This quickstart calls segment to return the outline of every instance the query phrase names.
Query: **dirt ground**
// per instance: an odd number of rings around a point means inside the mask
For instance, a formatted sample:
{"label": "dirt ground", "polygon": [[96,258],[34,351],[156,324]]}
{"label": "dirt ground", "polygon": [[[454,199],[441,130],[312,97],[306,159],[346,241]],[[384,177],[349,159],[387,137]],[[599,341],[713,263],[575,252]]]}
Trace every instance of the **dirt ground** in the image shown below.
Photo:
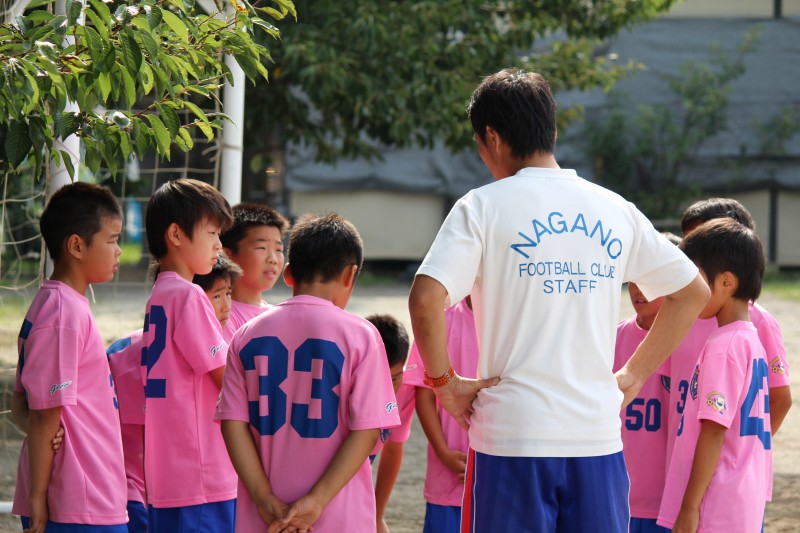
{"label": "dirt ground", "polygon": [[[767,505],[765,531],[771,533],[800,531],[800,511],[797,504],[800,499],[800,408],[796,407],[800,399],[800,379],[794,378],[792,388],[794,405],[774,442],[774,499]],[[421,531],[425,503],[422,497],[422,488],[425,472],[426,440],[415,417],[411,436],[405,447],[404,462],[387,511],[387,521],[393,533],[417,533]],[[110,284],[96,289],[94,312],[105,340],[109,342],[141,326],[147,289],[144,284],[128,286]],[[403,283],[391,286],[357,287],[348,310],[363,317],[373,313],[390,313],[402,320],[410,330],[410,322],[406,305],[408,286]],[[783,300],[767,292],[760,301],[778,320],[781,325],[791,368],[800,373],[800,302]],[[9,422],[7,413],[0,417],[0,502],[12,500],[16,471],[16,462],[20,441],[18,435]],[[7,392],[13,383],[13,370],[16,360],[15,336],[6,335],[0,336],[0,370],[0,386]],[[21,531],[18,518],[3,514],[0,505],[0,532]],[[268,301],[278,301],[290,295],[285,287],[279,287],[267,294]],[[629,316],[632,312],[626,297],[619,316]],[[4,412],[9,408],[6,402],[0,409]]]}

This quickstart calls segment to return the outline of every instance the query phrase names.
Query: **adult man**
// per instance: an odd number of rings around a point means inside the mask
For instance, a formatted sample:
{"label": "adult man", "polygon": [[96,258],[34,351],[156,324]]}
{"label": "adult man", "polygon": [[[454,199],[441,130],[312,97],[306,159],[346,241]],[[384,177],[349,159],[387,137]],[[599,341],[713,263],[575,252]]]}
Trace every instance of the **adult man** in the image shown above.
{"label": "adult man", "polygon": [[[628,531],[628,481],[621,450],[619,409],[624,397],[628,403],[686,333],[708,298],[708,289],[692,263],[677,248],[661,236],[634,206],[615,194],[578,177],[574,171],[560,169],[553,154],[556,135],[556,105],[546,80],[539,75],[510,68],[486,78],[473,94],[468,111],[482,159],[497,181],[466,194],[452,209],[417,274],[409,302],[414,333],[428,378],[443,406],[464,425],[470,422],[470,447],[462,522],[462,531]],[[666,295],[665,305],[645,341],[615,379],[612,371],[614,340],[622,283],[634,280],[648,299]],[[452,371],[446,347],[443,309],[471,293],[480,345],[479,376],[500,379],[463,380]]]}

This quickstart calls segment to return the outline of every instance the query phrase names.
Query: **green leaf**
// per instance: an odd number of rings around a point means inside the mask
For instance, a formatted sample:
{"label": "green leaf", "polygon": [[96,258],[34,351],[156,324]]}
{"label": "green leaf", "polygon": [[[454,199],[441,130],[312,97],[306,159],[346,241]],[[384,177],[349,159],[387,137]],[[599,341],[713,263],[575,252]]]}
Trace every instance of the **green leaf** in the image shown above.
{"label": "green leaf", "polygon": [[178,136],[181,124],[179,116],[172,107],[159,104],[155,104],[172,137]]}
{"label": "green leaf", "polygon": [[23,121],[12,120],[9,125],[4,145],[6,155],[12,168],[17,168],[28,155],[32,147],[32,143],[29,136],[27,123]]}
{"label": "green leaf", "polygon": [[200,120],[207,123],[210,122],[204,111],[198,106],[191,101],[185,100],[184,102],[185,106],[189,108],[197,117]]}
{"label": "green leaf", "polygon": [[179,132],[180,137],[182,138],[185,144],[190,151],[194,145],[194,140],[189,132],[186,128],[181,128]]}
{"label": "green leaf", "polygon": [[[96,30],[87,26],[84,30],[89,49],[89,53],[93,63],[100,63],[102,60],[104,55],[103,50],[103,40]],[[97,69],[98,65],[93,65],[93,68]]]}
{"label": "green leaf", "polygon": [[150,131],[140,118],[135,117],[132,119],[133,125],[133,139],[136,146],[137,154],[140,156],[144,155],[150,147]]}
{"label": "green leaf", "polygon": [[185,23],[175,14],[168,10],[162,10],[163,21],[184,41],[188,41],[188,29]]}
{"label": "green leaf", "polygon": [[31,2],[26,5],[26,9],[31,10],[42,6],[46,6],[51,4],[54,3],[54,0],[32,0]]}
{"label": "green leaf", "polygon": [[125,66],[126,66],[131,75],[136,75],[140,71],[142,60],[142,53],[138,43],[135,38],[131,29],[128,27],[122,32],[121,37],[122,49]]}
{"label": "green leaf", "polygon": [[88,8],[85,12],[85,15],[91,20],[94,25],[94,27],[98,32],[104,39],[108,39],[108,30],[105,24],[98,14]]}
{"label": "green leaf", "polygon": [[151,30],[154,30],[161,22],[163,18],[162,9],[157,5],[152,6],[145,6],[145,9],[149,26]]}
{"label": "green leaf", "polygon": [[159,55],[159,48],[158,44],[153,36],[147,31],[141,31],[139,35],[145,48],[145,49],[153,62],[156,61]]}
{"label": "green leaf", "polygon": [[62,113],[56,113],[55,118],[55,126],[57,134],[61,139],[65,139],[76,132],[80,125],[77,114],[74,112],[64,112]]}
{"label": "green leaf", "polygon": [[140,74],[140,79],[143,89],[144,89],[143,94],[147,95],[151,92],[154,86],[154,77],[152,69],[148,63],[144,62],[141,69]]}
{"label": "green leaf", "polygon": [[[55,153],[61,153],[61,160],[64,164],[71,179],[75,179],[75,171],[72,159],[69,153],[63,150],[59,150],[59,151]],[[57,166],[61,166],[59,163]]]}
{"label": "green leaf", "polygon": [[111,92],[111,80],[109,75],[105,73],[102,73],[97,77],[96,84],[102,96],[103,102],[107,102],[109,96]]}
{"label": "green leaf", "polygon": [[155,137],[158,154],[166,156],[168,160],[170,157],[170,148],[171,138],[169,133],[163,122],[156,116],[152,114],[145,115],[151,126]]}
{"label": "green leaf", "polygon": [[128,107],[133,107],[136,101],[136,88],[132,77],[127,69],[120,69],[119,72],[122,79],[122,94]]}
{"label": "green leaf", "polygon": [[104,22],[107,27],[112,21],[111,13],[107,5],[103,1],[99,0],[89,0],[89,1],[94,9]]}
{"label": "green leaf", "polygon": [[206,137],[209,142],[213,139],[214,136],[212,128],[208,122],[196,121],[195,124],[203,133]]}
{"label": "green leaf", "polygon": [[24,17],[27,20],[37,24],[51,21],[54,17],[54,15],[45,10],[34,10],[28,15]]}
{"label": "green leaf", "polygon": [[83,8],[83,4],[78,0],[74,0],[70,2],[67,8],[67,26],[74,26],[81,14]]}

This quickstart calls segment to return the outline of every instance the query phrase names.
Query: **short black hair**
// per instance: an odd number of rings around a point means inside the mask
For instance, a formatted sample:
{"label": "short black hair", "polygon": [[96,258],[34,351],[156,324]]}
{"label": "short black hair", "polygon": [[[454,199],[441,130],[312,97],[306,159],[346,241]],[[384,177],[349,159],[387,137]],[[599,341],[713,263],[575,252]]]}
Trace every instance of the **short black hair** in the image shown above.
{"label": "short black hair", "polygon": [[158,260],[167,254],[165,232],[172,223],[176,223],[191,240],[196,225],[204,219],[217,223],[223,232],[232,225],[233,220],[229,204],[219,191],[209,184],[195,179],[183,178],[167,182],[159,187],[150,199],[146,212],[145,223],[148,243],[151,254]]}
{"label": "short black hair", "polygon": [[384,344],[388,361],[390,367],[400,363],[404,364],[406,362],[410,345],[409,337],[406,329],[400,321],[391,315],[385,314],[374,314],[365,318],[373,324],[379,332]]}
{"label": "short black hair", "polygon": [[746,227],[752,230],[756,229],[755,223],[750,213],[741,203],[734,199],[730,198],[708,198],[694,203],[685,210],[681,219],[681,230],[684,235],[702,223],[715,219],[722,218],[730,218],[735,220]]}
{"label": "short black hair", "polygon": [[486,127],[492,127],[509,146],[512,156],[519,159],[538,153],[550,153],[554,151],[556,132],[556,103],[547,80],[539,74],[514,68],[509,68],[486,77],[473,93],[467,110],[474,132],[485,142]]}
{"label": "short black hair", "polygon": [[288,230],[289,224],[288,220],[279,212],[275,209],[264,204],[250,203],[240,203],[232,208],[233,220],[233,225],[220,236],[223,247],[227,248],[234,253],[238,253],[238,245],[245,237],[249,228],[260,226],[268,226],[277,228],[282,235]]}
{"label": "short black hair", "polygon": [[100,231],[103,217],[122,219],[122,211],[119,203],[110,189],[99,185],[82,182],[75,182],[59,188],[51,197],[40,218],[40,230],[44,241],[53,261],[57,261],[61,258],[66,241],[73,235],[79,235],[89,246],[94,235]]}
{"label": "short black hair", "polygon": [[363,242],[355,226],[338,214],[331,213],[320,216],[311,214],[301,217],[295,224],[290,236],[288,258],[292,276],[297,282],[306,283],[317,281],[325,283],[332,281],[349,266],[356,265],[360,272],[363,262]]}
{"label": "short black hair", "polygon": [[760,294],[765,270],[765,259],[762,242],[755,231],[730,218],[720,218],[703,223],[687,235],[679,246],[689,258],[701,268],[707,277],[709,284],[713,284],[717,276],[724,272],[731,272],[737,277],[739,285],[733,297],[742,300],[756,300]]}
{"label": "short black hair", "polygon": [[681,243],[682,239],[678,236],[671,232],[667,231],[660,232],[668,241],[677,246]]}
{"label": "short black hair", "polygon": [[233,286],[243,272],[241,268],[234,262],[227,257],[223,252],[219,252],[217,263],[214,265],[209,273],[204,275],[196,274],[193,277],[192,282],[200,286],[205,291],[210,290],[218,279],[227,279]]}

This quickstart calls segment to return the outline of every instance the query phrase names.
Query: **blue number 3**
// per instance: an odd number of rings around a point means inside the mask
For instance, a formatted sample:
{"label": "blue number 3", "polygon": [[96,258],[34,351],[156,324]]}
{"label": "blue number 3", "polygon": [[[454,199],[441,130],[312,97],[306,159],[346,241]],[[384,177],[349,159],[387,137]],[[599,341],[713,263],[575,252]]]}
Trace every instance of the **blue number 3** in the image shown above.
{"label": "blue number 3", "polygon": [[[344,360],[344,356],[338,346],[333,342],[320,339],[306,339],[295,352],[293,371],[311,372],[314,358],[323,362],[322,377],[312,379],[311,398],[319,399],[321,404],[321,418],[309,418],[309,404],[299,403],[291,403],[291,426],[302,438],[326,438],[331,436],[338,427],[338,413],[340,398],[332,389],[340,383]],[[287,396],[280,386],[288,378],[288,350],[278,338],[273,336],[268,336],[251,339],[240,352],[239,356],[245,370],[256,370],[255,356],[267,356],[267,375],[259,375],[259,395],[267,397],[268,415],[260,415],[260,402],[256,400],[249,403],[249,416],[251,425],[263,436],[275,435],[279,429],[285,425],[287,417]]]}
{"label": "blue number 3", "polygon": [[[757,399],[759,391],[763,388],[765,380],[768,379],[768,365],[764,359],[756,359],[754,363],[751,382],[746,396],[741,407],[741,413],[740,436],[756,435],[762,443],[765,450],[771,449],[771,432],[764,429],[764,419],[759,416],[750,416],[750,413]],[[764,396],[764,413],[769,413],[769,397],[768,394]]]}

